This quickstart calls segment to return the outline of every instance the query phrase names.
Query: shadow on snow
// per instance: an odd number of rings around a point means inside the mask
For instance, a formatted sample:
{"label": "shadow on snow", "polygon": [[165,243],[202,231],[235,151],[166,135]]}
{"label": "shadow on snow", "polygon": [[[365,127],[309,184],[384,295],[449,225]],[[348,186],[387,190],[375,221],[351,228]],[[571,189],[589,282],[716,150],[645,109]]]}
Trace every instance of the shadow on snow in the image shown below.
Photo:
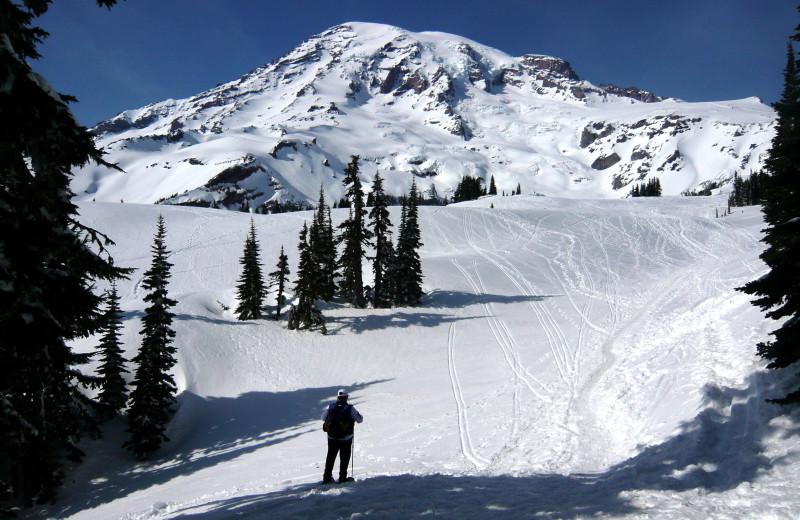
{"label": "shadow on snow", "polygon": [[[46,509],[47,516],[65,517],[86,509],[93,508],[155,485],[161,485],[181,476],[192,474],[256,451],[262,448],[292,439],[319,427],[318,422],[324,406],[333,399],[339,387],[323,387],[284,392],[250,392],[234,397],[214,397],[204,398],[187,391],[178,396],[178,411],[169,426],[167,434],[172,440],[163,445],[159,458],[143,463],[136,463],[131,455],[120,447],[127,437],[124,432],[126,425],[124,419],[118,418],[104,432],[105,440],[87,442],[83,447],[89,455],[86,462],[76,467],[70,477],[72,484],[62,490],[62,497],[70,497],[70,505],[59,507],[59,503]],[[347,385],[351,392],[363,393],[366,388],[382,381]]]}
{"label": "shadow on snow", "polygon": [[323,311],[334,309],[345,312],[349,309],[353,309],[353,314],[333,316],[326,314],[325,319],[329,334],[336,334],[345,330],[356,333],[393,328],[405,328],[413,326],[430,327],[461,320],[484,318],[484,316],[463,316],[436,312],[437,309],[461,309],[472,305],[493,303],[500,304],[511,304],[542,301],[552,296],[539,296],[519,295],[511,296],[488,294],[477,294],[464,292],[436,290],[424,296],[420,307],[402,307],[375,310],[367,313],[335,302],[331,303],[318,302]]}
{"label": "shadow on snow", "polygon": [[[633,502],[631,495],[639,491],[679,492],[700,488],[708,494],[723,492],[755,479],[757,475],[787,461],[766,457],[763,439],[778,430],[769,421],[786,411],[763,401],[771,374],[758,373],[750,377],[748,388],[742,389],[706,386],[706,408],[692,420],[682,425],[678,434],[660,444],[646,447],[637,455],[602,472],[590,474],[539,474],[527,476],[482,476],[414,475],[377,476],[343,487],[322,488],[307,484],[292,486],[279,491],[230,498],[174,511],[175,517],[184,520],[220,520],[234,517],[252,519],[285,518],[346,518],[364,516],[383,518],[409,518],[431,514],[452,518],[488,519],[551,518],[575,518],[579,516],[623,515],[645,511]],[[795,422],[787,435],[800,435]]]}

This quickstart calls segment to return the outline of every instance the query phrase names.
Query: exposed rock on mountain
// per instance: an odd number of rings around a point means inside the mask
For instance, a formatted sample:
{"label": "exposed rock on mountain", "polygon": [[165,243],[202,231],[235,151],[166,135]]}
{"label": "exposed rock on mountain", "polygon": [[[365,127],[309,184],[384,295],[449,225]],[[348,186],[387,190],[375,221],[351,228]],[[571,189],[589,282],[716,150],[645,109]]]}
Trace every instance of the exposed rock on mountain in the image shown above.
{"label": "exposed rock on mountain", "polygon": [[464,175],[495,179],[500,192],[521,185],[524,192],[567,197],[626,197],[632,183],[658,175],[665,194],[677,194],[712,180],[724,184],[736,173],[746,175],[761,165],[773,134],[774,112],[755,98],[717,103],[686,103],[633,88],[593,84],[581,79],[566,60],[536,54],[514,57],[460,37],[441,33],[414,33],[383,25],[348,22],[310,38],[285,55],[235,80],[184,100],[169,100],[120,114],[94,128],[98,143],[126,173],[88,166],[76,172],[73,189],[81,199],[241,207],[316,200],[321,183],[333,201],[342,196],[340,175],[351,154],[360,154],[365,186],[380,170],[388,193],[405,193],[415,175],[421,191],[449,197]]}

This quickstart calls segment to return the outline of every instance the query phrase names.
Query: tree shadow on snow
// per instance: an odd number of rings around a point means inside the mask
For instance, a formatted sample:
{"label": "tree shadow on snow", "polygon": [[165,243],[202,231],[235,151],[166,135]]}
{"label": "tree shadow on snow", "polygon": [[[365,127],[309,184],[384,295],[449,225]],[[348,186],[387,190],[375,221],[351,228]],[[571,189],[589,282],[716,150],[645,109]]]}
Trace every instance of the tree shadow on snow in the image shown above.
{"label": "tree shadow on snow", "polygon": [[412,326],[429,327],[435,327],[445,323],[478,318],[474,316],[457,316],[437,313],[417,311],[407,312],[394,310],[387,314],[367,314],[359,313],[348,316],[325,316],[326,325],[329,335],[334,335],[345,330],[358,334],[363,332],[393,328],[404,328]]}
{"label": "tree shadow on snow", "polygon": [[486,304],[490,303],[505,304],[509,304],[544,301],[545,299],[553,297],[552,295],[512,295],[478,294],[460,291],[438,290],[434,290],[427,294],[422,299],[422,304],[427,307],[454,308],[462,308],[476,304]]}
{"label": "tree shadow on snow", "polygon": [[[511,296],[488,294],[478,294],[455,291],[436,290],[424,296],[420,307],[384,309],[385,313],[365,313],[360,310],[351,315],[325,316],[326,326],[329,334],[336,334],[345,330],[358,334],[363,332],[393,328],[404,328],[412,326],[433,327],[456,321],[478,318],[474,316],[462,316],[430,311],[437,309],[461,309],[472,305],[493,303],[508,304],[542,301],[552,296],[539,296],[517,295]],[[347,310],[344,305],[326,303],[321,305],[323,311],[333,308]]]}
{"label": "tree shadow on snow", "polygon": [[[74,482],[62,492],[69,495],[69,504],[50,506],[45,512],[47,516],[65,517],[126,496],[134,492],[212,467],[271,445],[278,444],[302,435],[318,427],[319,418],[325,405],[333,399],[339,387],[321,387],[285,392],[250,392],[234,397],[201,397],[189,392],[183,392],[178,398],[178,410],[167,431],[172,441],[163,445],[159,458],[143,463],[137,463],[121,446],[125,439],[123,420],[118,419],[102,441],[94,441],[83,447],[89,455],[86,462],[76,468],[71,478]],[[351,392],[363,393],[366,388],[382,381],[348,385]]]}
{"label": "tree shadow on snow", "polygon": [[[292,486],[279,491],[230,498],[178,510],[173,518],[184,520],[220,520],[233,517],[252,519],[291,518],[345,518],[365,516],[394,519],[433,515],[449,518],[492,519],[546,518],[551,519],[646,513],[646,508],[633,502],[631,495],[638,491],[680,492],[699,488],[710,494],[733,489],[775,466],[790,461],[765,456],[764,438],[786,428],[770,424],[770,420],[787,411],[765,402],[771,374],[757,373],[750,377],[746,389],[727,388],[710,385],[706,388],[706,407],[692,420],[682,425],[676,434],[662,443],[644,448],[639,454],[600,473],[563,475],[555,474],[480,476],[418,475],[377,476],[340,488],[319,488],[309,484]],[[796,426],[789,434],[798,434]]]}

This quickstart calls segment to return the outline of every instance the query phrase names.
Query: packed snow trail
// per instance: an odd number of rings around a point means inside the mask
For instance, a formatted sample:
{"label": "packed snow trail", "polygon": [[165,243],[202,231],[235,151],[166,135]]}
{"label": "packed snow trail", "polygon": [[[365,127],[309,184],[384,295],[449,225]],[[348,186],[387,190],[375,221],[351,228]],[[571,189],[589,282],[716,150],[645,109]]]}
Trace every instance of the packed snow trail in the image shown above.
{"label": "packed snow trail", "polygon": [[[149,248],[158,213],[164,214],[173,272],[169,294],[179,302],[176,308],[179,408],[167,431],[171,439],[155,462],[136,464],[123,449],[125,421],[111,421],[102,440],[83,443],[88,459],[71,471],[58,504],[31,512],[29,517],[159,519],[411,517],[432,514],[453,518],[743,518],[793,518],[800,517],[800,498],[789,483],[796,482],[800,442],[794,421],[763,400],[774,391],[753,352],[772,327],[735,287],[763,273],[758,238],[763,222],[755,207],[718,220],[712,217],[724,196],[610,201],[583,201],[517,196],[488,198],[449,207],[420,207],[425,297],[420,308],[357,309],[337,303],[322,305],[330,334],[287,331],[283,320],[238,321],[233,314],[240,256],[251,216],[235,212],[126,204],[83,204],[82,220],[110,235],[117,243],[113,250],[117,264],[137,268],[130,280],[119,284],[125,318],[123,339],[128,360],[135,355],[143,305],[137,282],[149,263]],[[318,417],[342,386],[366,419],[356,429],[353,467],[356,485],[319,489],[326,440]],[[298,231],[311,212],[267,216],[253,215],[266,271],[272,270],[283,245],[294,276]],[[78,350],[93,350],[96,340],[76,342]],[[334,224],[346,215],[333,210]]]}

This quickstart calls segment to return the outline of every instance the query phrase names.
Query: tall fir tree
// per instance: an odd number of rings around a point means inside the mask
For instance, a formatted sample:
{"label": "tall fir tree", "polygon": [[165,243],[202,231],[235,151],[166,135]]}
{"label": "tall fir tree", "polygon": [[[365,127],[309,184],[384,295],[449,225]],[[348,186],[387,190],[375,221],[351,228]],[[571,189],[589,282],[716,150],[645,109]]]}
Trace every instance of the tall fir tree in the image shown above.
{"label": "tall fir tree", "polygon": [[417,190],[416,182],[412,181],[411,191],[407,202],[402,209],[402,221],[399,231],[395,262],[395,304],[403,306],[414,306],[418,304],[423,294],[422,287],[422,272],[419,254],[419,249],[422,245],[418,221]]}
{"label": "tall fir tree", "polygon": [[245,241],[243,254],[239,262],[242,267],[242,272],[237,287],[237,299],[239,303],[235,311],[239,320],[256,319],[260,317],[264,299],[266,295],[266,288],[263,277],[259,249],[254,222],[251,217],[249,233]]}
{"label": "tall fir tree", "polygon": [[332,300],[336,292],[335,276],[337,264],[335,239],[332,225],[330,209],[326,204],[323,187],[320,186],[319,200],[312,224],[309,230],[309,243],[314,264],[317,269],[316,276],[318,281],[315,285],[316,295],[320,300],[327,301]]}
{"label": "tall fir tree", "polygon": [[346,300],[356,306],[363,308],[365,304],[362,267],[362,261],[365,256],[365,247],[370,246],[371,232],[366,228],[365,217],[364,196],[361,181],[359,177],[358,155],[352,155],[351,161],[345,169],[343,183],[346,189],[346,197],[350,207],[349,216],[339,227],[340,233],[336,241],[344,247],[338,261],[339,285],[339,294]]}
{"label": "tall fir tree", "polygon": [[309,228],[305,222],[299,236],[298,248],[299,258],[297,272],[298,277],[295,283],[295,295],[298,303],[290,311],[288,321],[288,329],[310,329],[318,327],[326,334],[324,319],[320,310],[316,304],[315,297],[316,291],[314,285],[316,281],[316,270],[310,248],[309,239]]}
{"label": "tall fir tree", "polygon": [[141,286],[148,292],[143,299],[147,305],[142,321],[142,343],[139,351],[133,361],[137,366],[133,382],[128,415],[130,439],[124,444],[140,461],[153,455],[168,438],[164,432],[176,400],[176,384],[169,371],[176,363],[174,341],[175,333],[171,326],[175,315],[170,310],[177,302],[169,298],[167,286],[172,265],[167,259],[169,252],[165,245],[166,231],[163,216],[158,217],[157,230],[151,250],[153,255],[151,265],[145,275]]}
{"label": "tall fir tree", "polygon": [[489,195],[497,195],[497,190],[494,177],[492,174],[490,182],[490,186],[488,192]]}
{"label": "tall fir tree", "polygon": [[106,419],[113,417],[125,408],[128,398],[127,384],[122,374],[129,373],[125,366],[126,360],[123,356],[123,351],[120,340],[122,321],[122,313],[120,307],[120,300],[117,289],[116,284],[112,284],[111,290],[107,294],[107,307],[103,316],[102,334],[98,350],[99,357],[101,362],[97,370],[99,381],[98,405],[100,416]]}
{"label": "tall fir tree", "polygon": [[369,214],[371,225],[371,233],[373,237],[374,255],[372,262],[374,279],[373,284],[372,304],[376,308],[390,307],[393,299],[391,291],[385,284],[388,270],[392,264],[394,253],[391,238],[391,224],[386,195],[383,188],[383,180],[377,172],[372,187],[373,206]]}
{"label": "tall fir tree", "polygon": [[[769,155],[765,161],[765,169],[770,175],[765,181],[765,189],[762,197],[764,218],[767,224],[763,241],[768,246],[760,256],[770,269],[767,274],[741,288],[746,293],[757,297],[752,302],[766,312],[767,317],[776,320],[784,320],[779,328],[772,332],[773,340],[757,344],[757,353],[769,361],[768,368],[780,369],[792,366],[797,370],[800,357],[800,274],[796,260],[800,257],[800,69],[795,51],[790,43],[787,47],[787,61],[784,73],[784,87],[781,99],[772,105],[777,114],[776,132]],[[800,404],[800,372],[794,381],[795,389],[775,401],[784,404]],[[800,25],[791,39],[800,41]]]}
{"label": "tall fir tree", "polygon": [[[95,281],[121,279],[126,271],[115,267],[106,248],[110,239],[80,223],[70,184],[72,168],[93,162],[107,166],[87,129],[77,123],[66,104],[75,99],[55,92],[40,75],[34,73],[29,63],[39,56],[37,47],[48,34],[32,24],[49,9],[49,2],[29,0],[0,0],[0,115],[0,230],[0,328],[3,338],[0,345],[0,492],[8,490],[17,503],[27,504],[52,500],[63,478],[63,459],[80,460],[82,453],[77,444],[82,435],[96,433],[89,402],[80,388],[94,380],[77,369],[89,356],[74,353],[67,342],[99,331],[102,297],[94,293]],[[98,5],[112,6],[116,0],[98,0]]]}
{"label": "tall fir tree", "polygon": [[276,288],[276,311],[275,315],[276,319],[280,317],[282,307],[286,301],[286,282],[290,273],[287,254],[285,255],[283,246],[281,246],[281,250],[276,268],[276,270],[270,273],[271,284]]}

